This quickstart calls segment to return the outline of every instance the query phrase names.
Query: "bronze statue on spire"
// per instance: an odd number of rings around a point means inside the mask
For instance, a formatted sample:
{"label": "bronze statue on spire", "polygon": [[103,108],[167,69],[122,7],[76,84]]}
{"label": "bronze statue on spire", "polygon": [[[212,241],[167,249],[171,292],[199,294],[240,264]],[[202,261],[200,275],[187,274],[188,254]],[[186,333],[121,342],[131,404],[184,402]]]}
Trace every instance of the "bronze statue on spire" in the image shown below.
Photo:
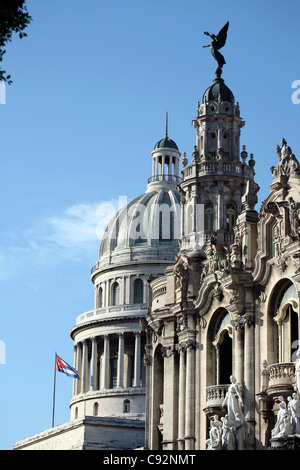
{"label": "bronze statue on spire", "polygon": [[225,44],[226,43],[228,27],[229,27],[229,20],[219,32],[217,35],[211,34],[207,32],[204,32],[204,34],[210,36],[212,40],[212,42],[208,45],[202,47],[210,47],[212,55],[217,62],[220,69],[222,69],[223,65],[226,63],[224,57],[219,51]]}

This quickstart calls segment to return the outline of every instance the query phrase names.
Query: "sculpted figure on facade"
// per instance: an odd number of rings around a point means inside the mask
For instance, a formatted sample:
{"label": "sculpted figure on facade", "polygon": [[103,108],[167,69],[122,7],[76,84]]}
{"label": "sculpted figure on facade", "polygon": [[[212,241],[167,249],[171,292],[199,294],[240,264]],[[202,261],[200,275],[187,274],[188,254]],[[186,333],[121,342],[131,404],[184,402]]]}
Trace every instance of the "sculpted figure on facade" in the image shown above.
{"label": "sculpted figure on facade", "polygon": [[273,438],[283,437],[292,433],[291,430],[291,426],[290,419],[291,415],[289,409],[288,409],[284,400],[282,400],[279,404],[279,409],[275,426],[271,432],[272,439]]}
{"label": "sculpted figure on facade", "polygon": [[222,429],[222,446],[224,450],[235,450],[235,427],[233,422],[229,419],[229,415],[227,413],[225,416],[221,418],[223,424]]}
{"label": "sculpted figure on facade", "polygon": [[243,402],[242,397],[240,391],[240,384],[237,382],[235,377],[231,374],[230,379],[231,384],[230,384],[224,400],[222,404],[223,407],[227,406],[228,414],[230,421],[235,422],[236,417],[237,413],[240,417],[243,417],[243,412],[242,414],[241,406],[243,406]]}
{"label": "sculpted figure on facade", "polygon": [[299,204],[295,202],[293,198],[289,196],[288,203],[288,210],[290,226],[290,234],[294,239],[299,237],[299,217],[300,213]]}
{"label": "sculpted figure on facade", "polygon": [[281,142],[282,148],[278,144],[276,148],[279,162],[276,169],[273,165],[271,169],[273,176],[273,178],[277,178],[279,176],[286,176],[288,179],[292,175],[298,174],[299,170],[299,163],[297,159],[293,153],[291,147],[288,146],[286,141],[283,137]]}
{"label": "sculpted figure on facade", "polygon": [[288,407],[290,411],[291,415],[291,419],[292,431],[293,434],[300,434],[300,400],[298,399],[297,398],[297,394],[293,392],[292,397],[288,397]]}
{"label": "sculpted figure on facade", "polygon": [[295,387],[299,395],[300,393],[300,348],[299,346],[296,352],[295,370],[295,372],[296,382]]}
{"label": "sculpted figure on facade", "polygon": [[222,450],[222,423],[218,420],[218,416],[214,416],[211,420],[210,424],[209,437],[206,441],[207,446],[207,450]]}

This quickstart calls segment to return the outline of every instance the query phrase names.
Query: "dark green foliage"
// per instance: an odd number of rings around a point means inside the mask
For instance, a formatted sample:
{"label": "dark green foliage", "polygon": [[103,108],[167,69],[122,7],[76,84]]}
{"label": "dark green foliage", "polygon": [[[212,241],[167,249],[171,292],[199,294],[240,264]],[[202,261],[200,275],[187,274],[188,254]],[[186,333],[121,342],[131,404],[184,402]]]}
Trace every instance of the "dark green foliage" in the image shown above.
{"label": "dark green foliage", "polygon": [[[0,62],[2,62],[6,49],[5,49],[7,42],[11,41],[14,32],[18,34],[21,39],[27,35],[24,31],[32,20],[31,16],[28,13],[26,4],[26,0],[0,0]],[[10,75],[0,68],[0,80],[10,84],[12,83]]]}

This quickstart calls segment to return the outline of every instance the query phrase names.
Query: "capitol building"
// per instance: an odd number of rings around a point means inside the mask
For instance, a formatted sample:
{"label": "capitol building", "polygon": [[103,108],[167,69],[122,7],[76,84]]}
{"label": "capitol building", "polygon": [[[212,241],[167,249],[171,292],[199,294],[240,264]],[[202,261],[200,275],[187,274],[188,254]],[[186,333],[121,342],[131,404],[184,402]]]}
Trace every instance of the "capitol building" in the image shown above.
{"label": "capitol building", "polygon": [[94,309],[78,316],[69,330],[74,346],[74,366],[81,378],[74,379],[69,422],[17,442],[13,448],[17,450],[75,449],[80,450],[107,449],[194,450],[216,449],[262,450],[276,448],[299,448],[300,390],[297,385],[299,326],[300,257],[300,170],[298,160],[284,138],[269,151],[274,153],[274,163],[269,173],[269,194],[260,208],[256,207],[259,187],[255,180],[255,158],[242,144],[242,129],[245,123],[241,116],[239,103],[222,77],[222,70],[219,66],[212,81],[198,102],[194,119],[195,145],[191,156],[180,152],[174,140],[169,138],[167,125],[165,136],[156,143],[152,152],[152,175],[145,184],[145,192],[119,210],[107,227],[100,245],[98,260],[90,272],[94,291]]}

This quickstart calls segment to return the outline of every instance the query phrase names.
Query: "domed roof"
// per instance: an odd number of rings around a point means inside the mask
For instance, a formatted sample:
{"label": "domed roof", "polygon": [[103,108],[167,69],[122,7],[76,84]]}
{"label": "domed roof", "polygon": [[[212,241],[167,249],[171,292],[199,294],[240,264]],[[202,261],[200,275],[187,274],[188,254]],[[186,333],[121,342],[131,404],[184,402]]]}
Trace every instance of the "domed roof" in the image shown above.
{"label": "domed roof", "polygon": [[215,74],[216,72],[216,77],[213,81],[211,86],[207,88],[208,89],[204,92],[202,102],[214,101],[218,101],[219,96],[220,96],[222,101],[225,101],[233,103],[235,102],[234,96],[230,89],[225,85],[224,81],[221,77],[221,73],[222,73],[221,69],[216,69]]}
{"label": "domed roof", "polygon": [[136,198],[121,208],[108,225],[105,231],[100,245],[99,258],[97,265],[100,268],[108,265],[108,264],[125,263],[129,261],[164,260],[174,259],[175,255],[178,250],[178,243],[180,236],[180,196],[177,190],[165,187],[148,192]]}
{"label": "domed roof", "polygon": [[154,150],[158,149],[167,148],[178,150],[178,148],[175,142],[166,135],[164,138],[157,142],[154,148]]}

